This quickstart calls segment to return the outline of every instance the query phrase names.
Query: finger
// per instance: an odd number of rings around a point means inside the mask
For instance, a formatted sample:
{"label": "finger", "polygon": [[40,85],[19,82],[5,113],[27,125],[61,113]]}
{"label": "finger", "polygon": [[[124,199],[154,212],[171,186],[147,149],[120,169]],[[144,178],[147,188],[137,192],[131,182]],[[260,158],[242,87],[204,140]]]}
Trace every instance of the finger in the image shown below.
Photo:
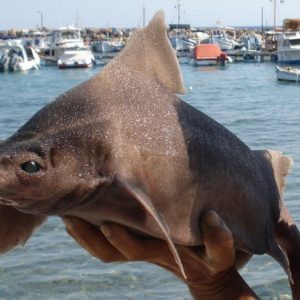
{"label": "finger", "polygon": [[240,250],[236,250],[235,253],[235,262],[234,264],[236,269],[240,269],[244,267],[249,261],[252,257],[254,255]]}
{"label": "finger", "polygon": [[229,268],[234,264],[234,243],[232,235],[229,229],[217,214],[213,211],[207,211],[202,217],[201,230],[204,244],[205,248],[205,254],[203,258],[208,264],[208,267],[214,272],[219,272]]}
{"label": "finger", "polygon": [[167,248],[168,253],[167,254],[168,257],[172,257],[170,250],[167,246],[166,242],[156,239],[146,239],[138,237],[134,234],[130,233],[125,227],[115,224],[110,223],[106,223],[101,226],[101,230],[104,235],[111,244],[130,261],[146,261],[153,262],[157,259],[166,262],[167,257],[165,257],[164,252]]}
{"label": "finger", "polygon": [[67,232],[85,249],[93,256],[98,258],[104,262],[109,262],[122,261],[126,260],[124,256],[116,249],[109,242],[98,228],[83,220],[79,218],[75,217],[63,217],[62,219],[66,226]]}

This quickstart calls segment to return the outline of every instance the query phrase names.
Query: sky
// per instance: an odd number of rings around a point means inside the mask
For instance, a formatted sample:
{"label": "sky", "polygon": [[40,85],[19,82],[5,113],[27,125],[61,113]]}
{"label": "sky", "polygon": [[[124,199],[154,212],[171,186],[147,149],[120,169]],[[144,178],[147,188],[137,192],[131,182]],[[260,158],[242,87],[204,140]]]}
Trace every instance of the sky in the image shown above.
{"label": "sky", "polygon": [[[44,0],[0,0],[1,7],[0,30],[6,30],[11,28],[22,29],[20,28],[34,29],[41,25],[41,16],[43,16],[43,21],[44,25],[51,28],[55,28],[61,26],[78,24],[81,28],[88,27],[116,27],[120,28],[127,27],[141,27],[143,24],[143,5],[145,6],[146,16],[146,24],[157,10],[164,9],[167,24],[177,23],[178,9],[178,0],[108,0],[104,1],[100,0],[52,0],[48,1]],[[179,0],[180,6],[180,14],[181,18],[180,23],[188,23],[194,26],[215,26],[218,22],[226,26],[260,26],[263,18],[264,25],[273,26],[274,12],[274,1],[276,1],[276,24],[281,25],[284,18],[300,18],[300,0],[205,0]]]}

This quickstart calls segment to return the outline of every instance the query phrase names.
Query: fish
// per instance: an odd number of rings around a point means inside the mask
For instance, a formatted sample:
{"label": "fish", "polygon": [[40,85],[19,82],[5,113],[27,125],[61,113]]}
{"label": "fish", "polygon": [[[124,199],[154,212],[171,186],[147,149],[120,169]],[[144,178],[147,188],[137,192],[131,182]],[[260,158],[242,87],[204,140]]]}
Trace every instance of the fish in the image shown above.
{"label": "fish", "polygon": [[145,28],[137,30],[121,53],[92,78],[65,92],[37,112],[15,133],[0,143],[0,253],[4,253],[18,245],[23,245],[31,236],[51,215],[63,216],[76,216],[98,227],[104,222],[110,221],[123,225],[137,234],[166,240],[181,271],[185,275],[184,267],[176,249],[176,245],[198,246],[203,244],[199,224],[202,212],[209,210],[217,212],[232,232],[236,250],[251,254],[269,254],[278,261],[291,278],[288,258],[284,250],[278,245],[273,231],[280,218],[286,177],[292,167],[292,159],[275,150],[252,150],[234,134],[212,118],[183,101],[179,96],[186,91],[176,55],[169,41],[163,12],[159,10]]}

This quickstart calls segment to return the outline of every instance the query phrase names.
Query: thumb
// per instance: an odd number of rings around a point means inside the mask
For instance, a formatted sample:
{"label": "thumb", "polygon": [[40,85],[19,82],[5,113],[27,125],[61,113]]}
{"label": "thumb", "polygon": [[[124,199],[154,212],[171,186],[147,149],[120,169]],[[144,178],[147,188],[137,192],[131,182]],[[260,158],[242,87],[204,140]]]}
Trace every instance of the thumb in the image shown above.
{"label": "thumb", "polygon": [[217,214],[217,213],[213,211],[209,211],[204,213],[202,217],[201,230],[204,244],[205,248],[205,253],[203,258],[208,264],[209,269],[214,273],[217,273],[225,270],[234,265],[235,254],[234,247],[234,243],[231,231]]}

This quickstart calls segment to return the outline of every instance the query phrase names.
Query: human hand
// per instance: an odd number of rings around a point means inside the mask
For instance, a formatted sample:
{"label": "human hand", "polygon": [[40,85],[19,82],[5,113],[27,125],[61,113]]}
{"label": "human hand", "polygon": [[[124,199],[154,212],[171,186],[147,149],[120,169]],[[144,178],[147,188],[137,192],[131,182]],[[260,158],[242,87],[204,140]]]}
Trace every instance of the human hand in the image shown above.
{"label": "human hand", "polygon": [[235,254],[233,238],[229,229],[218,216],[215,212],[210,211],[203,214],[200,227],[204,244],[202,247],[192,247],[176,245],[177,250],[182,261],[185,271],[187,275],[187,279],[184,278],[170,251],[168,244],[163,240],[151,238],[141,238],[130,232],[123,226],[112,223],[103,224],[100,229],[76,217],[64,217],[63,220],[66,225],[68,233],[84,248],[92,255],[105,262],[146,261],[160,266],[168,270],[176,275],[187,284],[193,296],[197,299],[258,299],[254,293],[243,280],[234,266],[235,260]]}

